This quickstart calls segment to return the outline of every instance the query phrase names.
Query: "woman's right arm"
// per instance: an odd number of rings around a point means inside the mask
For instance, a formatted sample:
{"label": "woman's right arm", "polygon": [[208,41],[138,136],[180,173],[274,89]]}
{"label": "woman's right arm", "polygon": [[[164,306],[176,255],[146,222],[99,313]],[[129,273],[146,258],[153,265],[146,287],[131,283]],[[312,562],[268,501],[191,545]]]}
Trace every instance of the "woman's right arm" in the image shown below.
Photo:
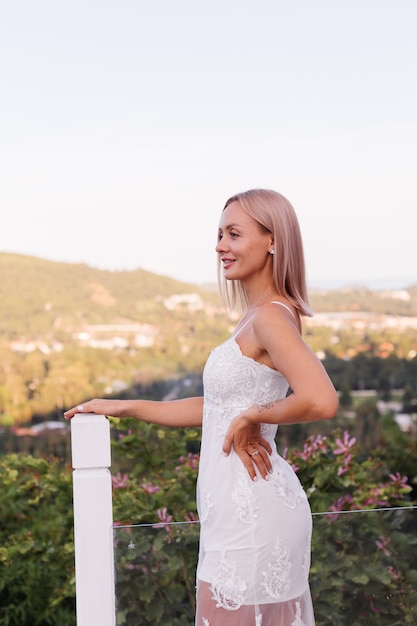
{"label": "woman's right arm", "polygon": [[120,418],[127,417],[132,417],[147,422],[165,426],[182,427],[199,427],[202,425],[203,403],[203,397],[192,397],[183,399],[168,401],[130,400],[94,399],[85,402],[66,411],[64,414],[65,419],[70,420],[75,414],[86,413],[91,413],[116,417]]}

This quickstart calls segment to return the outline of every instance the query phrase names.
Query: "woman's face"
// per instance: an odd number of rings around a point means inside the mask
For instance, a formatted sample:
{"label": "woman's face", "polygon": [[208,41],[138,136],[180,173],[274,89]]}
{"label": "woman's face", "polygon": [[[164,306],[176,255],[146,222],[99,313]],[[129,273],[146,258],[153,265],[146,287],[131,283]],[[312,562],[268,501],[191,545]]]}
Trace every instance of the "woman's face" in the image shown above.
{"label": "woman's face", "polygon": [[239,203],[235,201],[225,208],[221,215],[219,226],[218,240],[216,251],[219,255],[223,269],[224,277],[228,280],[237,280],[244,281],[255,277],[266,272],[271,273],[271,260],[269,251],[273,246],[273,240],[271,234],[262,230],[258,223],[249,216],[241,207]]}

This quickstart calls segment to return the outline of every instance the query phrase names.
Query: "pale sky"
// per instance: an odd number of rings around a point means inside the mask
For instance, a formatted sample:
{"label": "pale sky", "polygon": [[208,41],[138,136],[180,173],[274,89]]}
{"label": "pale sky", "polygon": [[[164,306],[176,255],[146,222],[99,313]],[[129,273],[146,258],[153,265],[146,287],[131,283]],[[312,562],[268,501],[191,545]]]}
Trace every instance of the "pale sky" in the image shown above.
{"label": "pale sky", "polygon": [[192,283],[216,282],[215,245],[219,215],[226,199],[236,192],[255,187],[273,188],[284,194],[296,208],[303,234],[310,285],[363,283],[372,286],[407,286],[417,283],[417,0],[163,0],[0,0],[0,203],[1,209],[0,250],[113,270],[142,268]]}

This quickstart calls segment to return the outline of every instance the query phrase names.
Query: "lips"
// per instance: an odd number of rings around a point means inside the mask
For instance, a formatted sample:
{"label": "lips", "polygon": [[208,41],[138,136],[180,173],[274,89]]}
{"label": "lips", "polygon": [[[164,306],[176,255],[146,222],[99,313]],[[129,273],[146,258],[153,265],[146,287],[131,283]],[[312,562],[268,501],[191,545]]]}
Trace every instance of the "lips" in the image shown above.
{"label": "lips", "polygon": [[223,269],[228,269],[235,261],[235,259],[226,258],[222,258],[221,260],[223,265]]}

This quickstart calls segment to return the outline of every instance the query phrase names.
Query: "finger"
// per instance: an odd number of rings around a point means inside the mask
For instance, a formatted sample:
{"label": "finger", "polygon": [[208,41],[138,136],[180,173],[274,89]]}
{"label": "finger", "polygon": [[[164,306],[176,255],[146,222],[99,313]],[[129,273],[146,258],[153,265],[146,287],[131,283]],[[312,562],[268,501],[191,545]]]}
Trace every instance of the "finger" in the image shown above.
{"label": "finger", "polygon": [[232,446],[233,437],[232,437],[228,434],[226,434],[223,445],[223,452],[225,456],[228,456],[230,454]]}
{"label": "finger", "polygon": [[270,468],[272,467],[269,458],[269,456],[266,451],[259,447],[255,451],[250,454],[251,461],[258,470],[261,475],[265,480],[269,480]]}
{"label": "finger", "polygon": [[265,439],[261,437],[259,441],[260,445],[262,445],[268,453],[269,455],[272,454],[272,448],[269,442]]}
{"label": "finger", "polygon": [[72,408],[74,409],[66,410],[68,411],[64,412],[64,418],[67,420],[69,420],[78,412],[76,408]]}
{"label": "finger", "polygon": [[267,449],[263,442],[260,442],[259,452],[265,467],[268,474],[270,474],[272,470],[272,465],[270,457],[270,455],[272,451],[271,447],[265,439],[264,441],[266,445],[267,443],[268,447]]}
{"label": "finger", "polygon": [[253,458],[258,468],[261,472],[262,476],[266,479],[268,479],[269,475],[272,471],[272,465],[270,457],[270,454],[272,454],[272,448],[268,441],[264,438],[260,438],[258,442],[254,446],[259,452],[259,458],[255,461],[256,454]]}
{"label": "finger", "polygon": [[254,462],[253,461],[251,456],[245,451],[241,450],[237,450],[235,449],[236,452],[243,463],[252,481],[256,481],[257,479],[257,475]]}
{"label": "finger", "polygon": [[85,405],[77,405],[77,406],[71,409],[64,412],[64,418],[68,420],[72,418],[75,415],[80,413],[87,412],[86,409]]}
{"label": "finger", "polygon": [[262,475],[265,480],[269,480],[270,475],[272,471],[272,465],[269,454],[265,453],[267,452],[262,452],[261,454],[263,462]]}

